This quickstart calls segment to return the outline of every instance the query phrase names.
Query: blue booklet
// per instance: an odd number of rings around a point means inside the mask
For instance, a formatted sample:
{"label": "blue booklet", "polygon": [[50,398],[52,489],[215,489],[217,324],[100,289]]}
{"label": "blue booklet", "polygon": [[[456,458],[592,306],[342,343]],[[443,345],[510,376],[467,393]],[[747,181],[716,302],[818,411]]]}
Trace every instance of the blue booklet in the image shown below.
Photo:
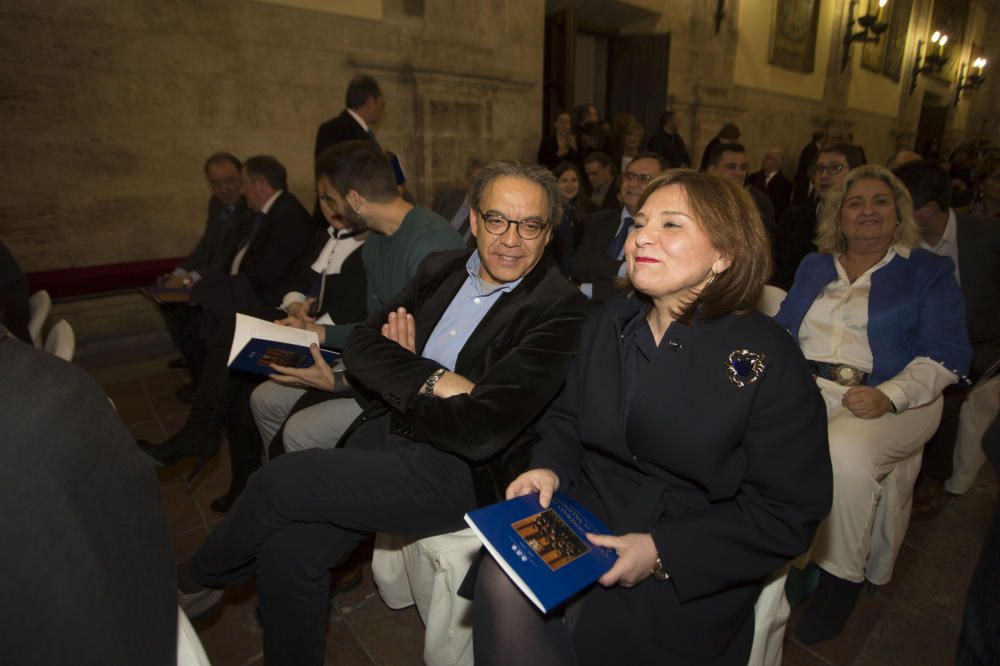
{"label": "blue booklet", "polygon": [[[263,375],[275,374],[270,364],[275,364],[287,367],[302,368],[313,366],[314,362],[310,349],[310,344],[318,344],[318,335],[313,332],[280,325],[272,322],[237,313],[236,322],[228,363],[230,368]],[[332,365],[340,358],[340,354],[329,350],[321,349],[321,354],[326,362]]]}
{"label": "blue booklet", "polygon": [[[271,364],[275,364],[287,367],[300,368],[310,367],[315,363],[309,347],[283,342],[254,338],[247,342],[243,348],[229,365],[233,369],[264,375],[275,374]],[[319,350],[327,364],[333,366],[340,357],[340,354],[326,349]]]}
{"label": "blue booklet", "polygon": [[501,567],[538,608],[546,613],[595,581],[612,567],[617,559],[615,550],[596,546],[587,539],[585,534],[608,534],[609,530],[593,514],[576,502],[556,492],[548,509],[541,508],[537,494],[530,494],[469,512],[464,518]]}

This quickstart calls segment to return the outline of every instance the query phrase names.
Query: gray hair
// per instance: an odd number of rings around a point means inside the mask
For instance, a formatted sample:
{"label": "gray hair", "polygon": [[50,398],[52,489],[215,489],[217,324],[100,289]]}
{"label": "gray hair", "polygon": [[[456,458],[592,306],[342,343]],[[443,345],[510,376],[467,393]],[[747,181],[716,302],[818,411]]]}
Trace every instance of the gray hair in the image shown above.
{"label": "gray hair", "polygon": [[479,211],[482,197],[488,186],[496,179],[502,177],[518,178],[535,184],[541,187],[548,203],[546,214],[546,220],[552,229],[558,226],[562,220],[562,203],[558,188],[558,182],[553,174],[546,168],[536,165],[510,160],[494,160],[486,163],[478,175],[473,181],[470,194],[470,208]]}

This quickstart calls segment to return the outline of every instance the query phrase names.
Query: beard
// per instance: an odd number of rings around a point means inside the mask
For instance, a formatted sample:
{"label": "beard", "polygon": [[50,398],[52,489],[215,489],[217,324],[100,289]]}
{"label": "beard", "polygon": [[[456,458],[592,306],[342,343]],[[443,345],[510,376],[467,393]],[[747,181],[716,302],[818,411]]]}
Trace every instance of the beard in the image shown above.
{"label": "beard", "polygon": [[368,229],[368,225],[365,218],[349,206],[346,206],[342,218],[348,229],[356,233],[359,233]]}

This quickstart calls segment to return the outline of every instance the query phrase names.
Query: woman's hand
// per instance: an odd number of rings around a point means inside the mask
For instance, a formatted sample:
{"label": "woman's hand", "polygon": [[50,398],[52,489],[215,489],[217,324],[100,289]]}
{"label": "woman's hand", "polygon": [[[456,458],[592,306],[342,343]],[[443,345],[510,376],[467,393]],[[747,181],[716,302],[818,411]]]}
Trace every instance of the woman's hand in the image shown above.
{"label": "woman's hand", "polygon": [[553,494],[558,490],[559,484],[558,476],[551,469],[541,468],[526,471],[516,478],[508,487],[506,491],[506,499],[511,499],[533,493],[538,493],[540,505],[544,508],[548,508]]}
{"label": "woman's hand", "polygon": [[312,344],[310,348],[315,364],[307,368],[294,368],[272,364],[271,367],[277,372],[269,378],[281,384],[310,387],[330,392],[336,391],[336,384],[333,371],[327,363],[320,352],[318,345]]}
{"label": "woman's hand", "polygon": [[891,404],[888,396],[878,389],[870,386],[856,386],[847,390],[842,399],[842,405],[858,418],[871,419],[879,418],[890,411]]}
{"label": "woman's hand", "polygon": [[658,556],[657,549],[650,533],[630,533],[620,536],[586,534],[587,538],[595,545],[614,549],[618,555],[618,559],[613,567],[597,581],[603,586],[611,587],[617,584],[626,587],[632,587],[649,576]]}

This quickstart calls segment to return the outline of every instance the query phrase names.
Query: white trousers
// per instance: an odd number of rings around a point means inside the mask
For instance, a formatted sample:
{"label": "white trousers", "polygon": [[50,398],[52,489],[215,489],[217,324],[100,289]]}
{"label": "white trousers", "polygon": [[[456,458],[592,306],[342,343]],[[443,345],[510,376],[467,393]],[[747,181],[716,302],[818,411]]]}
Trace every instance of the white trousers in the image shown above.
{"label": "white trousers", "polygon": [[250,400],[252,412],[266,449],[282,425],[287,420],[282,440],[286,451],[290,452],[314,448],[333,448],[347,429],[363,410],[353,398],[332,399],[299,411],[289,419],[289,414],[295,404],[305,393],[305,389],[287,386],[273,381],[268,381],[259,385],[252,394]]}
{"label": "white trousers", "polygon": [[882,482],[898,463],[920,454],[924,445],[937,429],[942,411],[942,401],[940,396],[930,404],[896,414],[888,413],[877,419],[858,419],[840,403],[847,388],[818,377],[817,382],[826,404],[830,450],[833,468],[833,502],[831,512],[818,529],[812,547],[812,558],[821,568],[838,577],[853,582],[864,581],[872,543],[872,531],[878,505],[882,497]]}

